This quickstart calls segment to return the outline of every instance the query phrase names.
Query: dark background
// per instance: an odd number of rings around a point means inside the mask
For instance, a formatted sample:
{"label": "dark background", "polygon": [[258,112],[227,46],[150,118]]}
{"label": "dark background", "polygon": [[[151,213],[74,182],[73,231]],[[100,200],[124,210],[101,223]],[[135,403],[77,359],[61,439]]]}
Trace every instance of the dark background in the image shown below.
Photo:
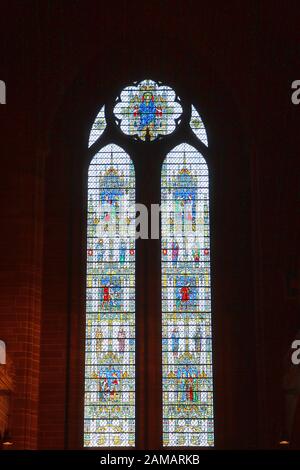
{"label": "dark background", "polygon": [[[90,127],[97,112],[105,100],[116,95],[119,87],[146,76],[164,81],[187,94],[201,112],[207,128],[211,152],[211,172],[213,176],[212,225],[215,339],[217,448],[275,448],[280,435],[282,406],[281,380],[283,359],[299,327],[299,201],[299,122],[300,107],[291,103],[291,82],[299,78],[299,26],[300,8],[297,2],[239,2],[153,1],[149,2],[55,1],[1,1],[0,6],[0,77],[7,85],[7,104],[0,106],[1,145],[0,336],[5,342],[15,370],[15,387],[9,419],[16,449],[49,449],[78,448],[80,444],[80,363],[84,254],[82,249],[84,202],[84,170],[88,158],[85,151]],[[300,410],[295,425],[293,447],[300,448]]]}

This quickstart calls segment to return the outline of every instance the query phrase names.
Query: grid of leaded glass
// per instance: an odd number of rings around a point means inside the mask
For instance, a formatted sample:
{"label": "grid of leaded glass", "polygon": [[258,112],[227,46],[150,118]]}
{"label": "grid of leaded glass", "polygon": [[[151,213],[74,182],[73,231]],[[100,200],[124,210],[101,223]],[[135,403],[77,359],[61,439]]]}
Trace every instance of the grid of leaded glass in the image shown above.
{"label": "grid of leaded glass", "polygon": [[135,180],[134,167],[128,155],[117,145],[108,145],[98,152],[90,164],[88,176],[87,267],[86,306],[85,392],[84,411],[84,447],[94,447],[133,446],[135,442],[135,205]]}
{"label": "grid of leaded glass", "polygon": [[206,130],[202,120],[198,112],[194,106],[192,105],[191,113],[191,117],[190,124],[191,128],[195,134],[206,146],[208,145],[207,136]]}
{"label": "grid of leaded glass", "polygon": [[106,127],[105,112],[105,107],[103,106],[96,117],[90,132],[89,141],[89,147],[102,135]]}
{"label": "grid of leaded glass", "polygon": [[127,87],[120,93],[120,100],[114,108],[114,113],[117,119],[120,120],[120,129],[127,135],[133,136],[142,140],[153,140],[161,136],[169,134],[175,130],[178,120],[182,113],[182,107],[177,98],[174,90],[168,86],[160,84],[152,80],[144,80],[139,83]]}
{"label": "grid of leaded glass", "polygon": [[162,167],[161,186],[162,235],[161,239],[162,257],[162,325],[163,331],[162,348],[163,370],[163,446],[214,446],[212,347],[211,308],[209,219],[209,181],[207,164],[201,154],[190,145],[182,144],[173,149],[167,156]]}

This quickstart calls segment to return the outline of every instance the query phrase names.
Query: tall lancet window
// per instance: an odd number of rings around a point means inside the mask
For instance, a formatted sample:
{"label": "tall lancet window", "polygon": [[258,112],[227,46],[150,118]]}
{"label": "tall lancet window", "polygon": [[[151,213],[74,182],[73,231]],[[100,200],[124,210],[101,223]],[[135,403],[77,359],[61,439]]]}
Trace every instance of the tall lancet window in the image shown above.
{"label": "tall lancet window", "polygon": [[184,143],[177,146],[168,154],[163,164],[161,180],[162,226],[162,280],[163,378],[163,445],[168,446],[212,446],[214,442],[213,407],[211,305],[210,271],[209,214],[209,201],[208,170],[206,162],[202,155],[190,145]]}
{"label": "tall lancet window", "polygon": [[135,442],[135,227],[134,223],[135,209],[135,177],[133,163],[123,149],[115,145],[108,145],[100,150],[91,161],[88,176],[88,207],[87,252],[86,317],[85,388],[84,412],[85,416],[84,435],[84,446],[91,447],[134,446]]}

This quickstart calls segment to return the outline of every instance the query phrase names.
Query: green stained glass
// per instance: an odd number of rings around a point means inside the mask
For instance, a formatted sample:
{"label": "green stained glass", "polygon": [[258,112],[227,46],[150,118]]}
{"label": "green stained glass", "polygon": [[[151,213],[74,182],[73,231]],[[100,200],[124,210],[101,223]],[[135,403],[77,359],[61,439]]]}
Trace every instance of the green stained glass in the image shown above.
{"label": "green stained glass", "polygon": [[162,314],[163,336],[162,340],[163,400],[163,446],[214,446],[212,347],[211,312],[209,209],[209,181],[207,164],[201,154],[188,144],[180,144],[167,155],[162,168],[161,183],[161,197],[162,229],[161,237],[162,261]]}
{"label": "green stained glass", "polygon": [[135,446],[135,205],[135,177],[133,164],[128,155],[119,147],[113,144],[105,147],[98,152],[90,164],[88,178],[87,267],[86,300],[85,389],[84,414],[84,446],[89,447]]}

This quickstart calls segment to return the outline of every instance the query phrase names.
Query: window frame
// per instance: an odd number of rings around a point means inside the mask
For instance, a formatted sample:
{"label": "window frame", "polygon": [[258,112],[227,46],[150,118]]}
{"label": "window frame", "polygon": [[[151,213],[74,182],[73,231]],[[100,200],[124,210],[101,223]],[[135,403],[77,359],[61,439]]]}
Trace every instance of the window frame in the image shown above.
{"label": "window frame", "polygon": [[[161,352],[162,336],[161,276],[160,240],[143,240],[137,239],[136,247],[136,370],[136,445],[132,447],[89,447],[83,449],[114,450],[156,448],[163,449],[185,450],[192,449],[211,449],[211,447],[196,446],[188,447],[184,446],[168,447],[162,445],[163,430],[162,425],[162,356]],[[145,204],[150,209],[151,203],[160,204],[161,184],[161,171],[164,160],[172,149],[182,143],[187,143],[196,149],[206,161],[210,179],[210,170],[209,166],[210,154],[209,148],[195,134],[190,125],[192,110],[192,105],[199,112],[196,106],[180,91],[179,95],[182,108],[182,115],[176,129],[170,134],[162,136],[152,141],[142,141],[125,134],[121,131],[113,112],[116,102],[113,96],[105,102],[99,103],[97,109],[96,117],[103,105],[105,115],[106,127],[102,134],[85,152],[87,156],[86,163],[88,168],[93,157],[104,147],[110,144],[119,145],[129,156],[134,165],[136,178],[136,202]],[[157,295],[149,297],[146,286],[139,286],[141,277],[156,279],[155,287]],[[153,176],[154,183],[148,189],[141,181],[147,181],[149,173]],[[215,368],[214,349],[214,327],[212,319],[212,363]],[[153,362],[150,372],[147,359],[150,354]],[[128,85],[120,85],[116,96],[120,96],[121,91]],[[156,393],[149,392],[150,384],[155,384]],[[155,316],[149,322],[149,311],[155,311]],[[211,185],[209,180],[209,200],[211,200]],[[212,307],[213,313],[213,287],[211,287]],[[171,88],[176,91],[176,86],[170,83]],[[148,266],[148,273],[145,272],[144,266]],[[79,415],[83,424],[83,413]],[[152,228],[149,222],[149,233]],[[214,420],[216,419],[214,404]],[[211,279],[213,274],[211,266]],[[83,431],[81,440],[83,444]]]}

